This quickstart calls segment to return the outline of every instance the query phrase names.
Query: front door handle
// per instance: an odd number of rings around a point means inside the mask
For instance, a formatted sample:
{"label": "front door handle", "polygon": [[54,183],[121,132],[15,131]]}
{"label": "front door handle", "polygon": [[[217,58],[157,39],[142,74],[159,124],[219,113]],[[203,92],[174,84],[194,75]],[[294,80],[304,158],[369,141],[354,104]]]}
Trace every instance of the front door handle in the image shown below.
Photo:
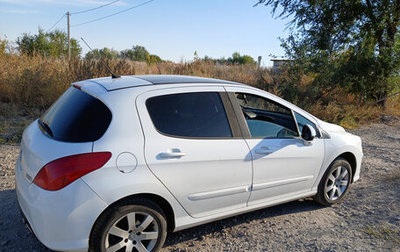
{"label": "front door handle", "polygon": [[170,150],[167,152],[162,152],[161,154],[160,152],[158,156],[161,158],[178,158],[182,157],[186,155],[187,154],[178,150],[172,149],[174,150]]}
{"label": "front door handle", "polygon": [[264,155],[269,154],[273,152],[274,151],[269,148],[270,147],[265,146],[263,146],[255,150],[255,153],[258,154]]}

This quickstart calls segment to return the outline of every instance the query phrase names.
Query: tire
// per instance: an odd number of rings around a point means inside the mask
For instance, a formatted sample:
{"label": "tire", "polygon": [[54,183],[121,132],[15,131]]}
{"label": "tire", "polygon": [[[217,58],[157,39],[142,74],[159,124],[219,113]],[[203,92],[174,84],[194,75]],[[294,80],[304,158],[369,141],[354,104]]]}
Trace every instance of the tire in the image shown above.
{"label": "tire", "polygon": [[347,192],[349,187],[352,180],[352,171],[351,166],[347,160],[342,158],[336,158],[331,164],[323,176],[318,186],[318,190],[317,195],[314,196],[314,200],[319,203],[325,206],[330,206],[337,203],[341,202]]}
{"label": "tire", "polygon": [[165,241],[167,233],[167,224],[165,215],[158,205],[149,200],[143,199],[132,199],[116,205],[106,210],[99,218],[96,222],[92,230],[89,241],[89,251],[103,252],[110,251],[159,251],[162,247]]}

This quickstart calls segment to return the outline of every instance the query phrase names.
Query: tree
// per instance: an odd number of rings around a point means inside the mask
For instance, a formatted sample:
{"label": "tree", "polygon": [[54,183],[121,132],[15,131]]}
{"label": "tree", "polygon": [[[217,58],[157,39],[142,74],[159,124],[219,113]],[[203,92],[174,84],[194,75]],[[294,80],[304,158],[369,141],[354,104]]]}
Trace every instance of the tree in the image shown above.
{"label": "tree", "polygon": [[317,74],[315,83],[326,87],[335,83],[355,94],[360,94],[362,98],[379,100],[387,96],[393,89],[393,85],[389,80],[393,75],[397,75],[400,68],[400,42],[399,38],[400,20],[400,0],[340,0],[260,0],[258,4],[264,4],[272,7],[272,13],[276,14],[279,9],[278,18],[293,18],[289,25],[292,29],[292,34],[282,42],[288,56],[294,59],[308,71]]}
{"label": "tree", "polygon": [[234,64],[239,65],[256,64],[255,60],[250,56],[248,55],[242,55],[241,56],[239,52],[234,52],[231,57],[227,58],[223,57],[217,59],[210,57],[206,55],[202,58],[198,56],[197,51],[195,51],[194,54],[194,61],[197,62],[204,62],[218,64],[227,65]]}
{"label": "tree", "polygon": [[149,64],[160,63],[164,61],[158,56],[153,54],[152,54],[150,54],[146,56],[146,62]]}
{"label": "tree", "polygon": [[[39,54],[44,56],[63,57],[68,57],[68,38],[66,33],[59,30],[55,30],[49,33],[45,32],[39,28],[37,35],[32,35],[25,33],[17,39],[18,50],[22,53],[27,54],[31,56],[35,54]],[[71,50],[71,57],[79,57],[82,50],[76,39],[72,38],[70,42]]]}
{"label": "tree", "polygon": [[195,50],[194,53],[194,59],[193,57],[194,61],[198,61],[200,58],[198,55],[197,50]]}
{"label": "tree", "polygon": [[94,49],[93,51],[89,51],[85,56],[85,59],[89,60],[96,59],[104,58],[109,59],[115,59],[119,57],[120,55],[121,54],[117,51],[113,49],[110,49],[106,47],[102,48],[104,49]]}
{"label": "tree", "polygon": [[248,55],[240,55],[240,53],[236,52],[235,51],[232,55],[232,57],[230,57],[226,60],[229,60],[227,61],[233,64],[238,64],[242,65],[251,64],[256,64],[255,60],[250,56]]}
{"label": "tree", "polygon": [[121,51],[121,57],[123,58],[127,58],[133,61],[137,61],[146,62],[149,64],[156,63],[164,62],[163,61],[159,56],[152,54],[149,53],[146,48],[142,46],[137,45],[132,47],[132,49],[128,49]]}
{"label": "tree", "polygon": [[146,61],[147,57],[149,56],[149,52],[143,46],[135,45],[137,46],[133,46],[132,49],[127,49],[121,52],[121,56],[124,58],[128,58],[132,60],[133,61]]}

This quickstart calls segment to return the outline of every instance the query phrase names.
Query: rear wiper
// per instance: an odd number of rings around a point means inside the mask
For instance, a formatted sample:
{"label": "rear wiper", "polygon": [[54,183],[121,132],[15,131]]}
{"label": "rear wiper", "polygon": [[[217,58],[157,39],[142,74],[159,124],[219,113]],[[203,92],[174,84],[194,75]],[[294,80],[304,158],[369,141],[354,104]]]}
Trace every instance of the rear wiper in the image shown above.
{"label": "rear wiper", "polygon": [[46,133],[53,138],[53,133],[47,122],[43,122],[40,118],[38,121],[41,129],[43,129],[41,130],[46,132],[44,133]]}

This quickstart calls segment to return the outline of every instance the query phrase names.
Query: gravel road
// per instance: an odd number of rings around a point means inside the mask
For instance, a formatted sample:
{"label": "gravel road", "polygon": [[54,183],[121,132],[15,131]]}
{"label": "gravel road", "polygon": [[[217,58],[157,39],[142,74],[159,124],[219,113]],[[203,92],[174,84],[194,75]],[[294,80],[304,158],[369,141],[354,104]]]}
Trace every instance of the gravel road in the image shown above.
{"label": "gravel road", "polygon": [[[304,199],[246,214],[175,233],[169,235],[163,250],[168,251],[400,251],[400,121],[389,124],[376,124],[367,126],[351,132],[362,137],[365,157],[362,164],[361,179],[352,185],[345,199],[341,204],[330,207],[322,207],[316,204],[310,199]],[[14,167],[20,147],[13,145],[0,145],[0,251],[49,251],[37,241],[22,223],[16,201],[14,175]]]}

